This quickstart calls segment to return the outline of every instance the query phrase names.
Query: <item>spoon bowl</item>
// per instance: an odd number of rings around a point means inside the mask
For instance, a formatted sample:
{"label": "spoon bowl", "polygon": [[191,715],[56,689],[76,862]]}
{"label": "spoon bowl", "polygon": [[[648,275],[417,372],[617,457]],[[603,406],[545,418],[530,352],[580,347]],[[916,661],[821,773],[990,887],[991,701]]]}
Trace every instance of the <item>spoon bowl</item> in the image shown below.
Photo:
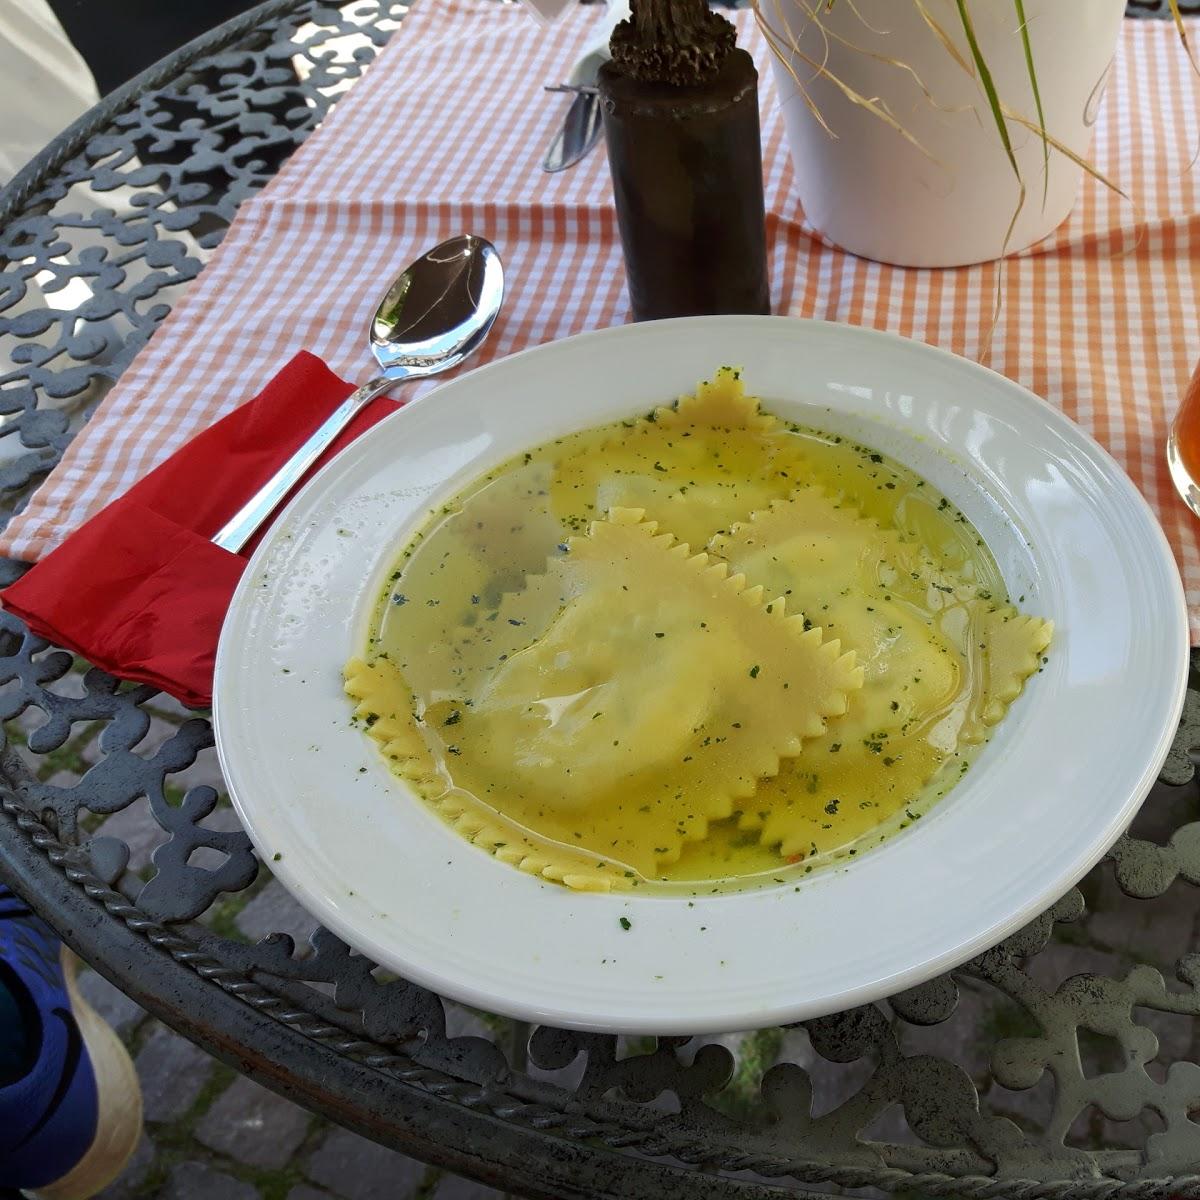
{"label": "spoon bowl", "polygon": [[441,243],[406,268],[386,292],[372,320],[370,334],[371,348],[384,376],[392,380],[431,375],[457,365],[483,343],[500,309],[503,297],[503,272],[499,256],[490,241],[464,234]]}
{"label": "spoon bowl", "polygon": [[484,238],[463,234],[438,244],[404,269],[385,293],[370,323],[370,346],[382,373],[354,391],[211,540],[218,546],[235,553],[241,551],[353,417],[375,398],[403,379],[433,375],[454,368],[477,349],[488,335],[502,304],[504,287],[502,263],[493,245]]}

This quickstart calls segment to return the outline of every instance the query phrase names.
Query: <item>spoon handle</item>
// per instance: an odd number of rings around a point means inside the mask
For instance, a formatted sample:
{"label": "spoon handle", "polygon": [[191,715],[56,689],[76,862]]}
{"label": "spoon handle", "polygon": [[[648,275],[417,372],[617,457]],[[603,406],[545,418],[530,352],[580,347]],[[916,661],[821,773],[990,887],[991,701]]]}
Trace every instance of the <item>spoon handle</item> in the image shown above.
{"label": "spoon handle", "polygon": [[354,390],[309,437],[277,471],[213,537],[212,542],[219,547],[234,553],[239,552],[273,513],[280,503],[356,414],[371,400],[394,385],[399,380],[379,377]]}

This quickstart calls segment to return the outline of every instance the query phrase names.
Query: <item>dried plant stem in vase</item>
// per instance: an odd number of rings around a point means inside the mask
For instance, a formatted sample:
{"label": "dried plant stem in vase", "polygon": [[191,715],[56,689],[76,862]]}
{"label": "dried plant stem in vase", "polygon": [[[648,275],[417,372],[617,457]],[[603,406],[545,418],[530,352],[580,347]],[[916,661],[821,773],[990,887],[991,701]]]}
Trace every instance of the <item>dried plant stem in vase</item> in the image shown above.
{"label": "dried plant stem in vase", "polygon": [[606,140],[634,320],[714,313],[769,313],[770,303],[766,264],[763,187],[756,70],[749,54],[735,46],[735,27],[700,0],[633,0],[631,17],[617,26],[611,41],[612,60],[601,68],[599,80]]}

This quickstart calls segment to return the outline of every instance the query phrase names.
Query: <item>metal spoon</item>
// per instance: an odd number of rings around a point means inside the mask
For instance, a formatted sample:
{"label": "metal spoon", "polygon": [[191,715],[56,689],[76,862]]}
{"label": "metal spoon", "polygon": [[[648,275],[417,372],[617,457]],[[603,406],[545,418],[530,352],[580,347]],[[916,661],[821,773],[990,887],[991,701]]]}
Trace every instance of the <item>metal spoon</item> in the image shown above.
{"label": "metal spoon", "polygon": [[443,242],[409,265],[389,288],[371,321],[370,340],[372,351],[382,370],[381,375],[354,391],[211,540],[218,546],[235,553],[241,550],[321,454],[366,404],[402,380],[432,375],[453,368],[476,350],[486,337],[502,304],[504,286],[502,264],[494,246],[485,239],[465,234]]}

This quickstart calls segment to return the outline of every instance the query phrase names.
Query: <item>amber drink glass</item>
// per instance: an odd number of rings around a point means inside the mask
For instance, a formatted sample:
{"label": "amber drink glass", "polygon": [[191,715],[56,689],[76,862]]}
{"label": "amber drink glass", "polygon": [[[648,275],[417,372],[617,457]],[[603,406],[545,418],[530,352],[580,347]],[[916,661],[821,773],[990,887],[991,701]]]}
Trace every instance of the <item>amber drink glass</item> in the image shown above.
{"label": "amber drink glass", "polygon": [[1192,377],[1168,436],[1167,457],[1172,479],[1181,496],[1195,514],[1200,515],[1200,364]]}

